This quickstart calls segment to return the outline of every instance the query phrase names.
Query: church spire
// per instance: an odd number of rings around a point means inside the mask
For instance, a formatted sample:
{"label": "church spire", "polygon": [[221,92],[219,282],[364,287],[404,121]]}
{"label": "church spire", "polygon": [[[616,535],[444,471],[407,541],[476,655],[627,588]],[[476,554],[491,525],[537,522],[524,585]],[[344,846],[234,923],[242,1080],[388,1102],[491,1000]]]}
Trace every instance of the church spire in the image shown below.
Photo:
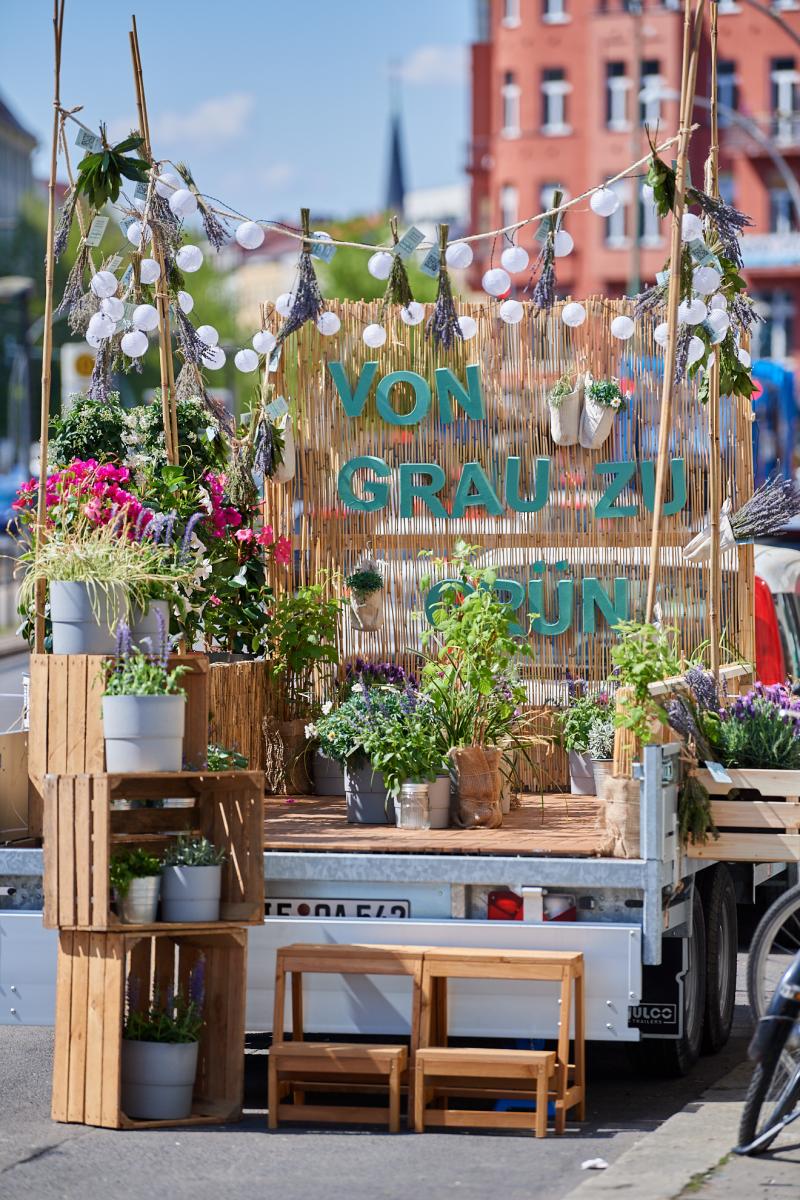
{"label": "church spire", "polygon": [[400,105],[400,86],[397,65],[393,63],[390,69],[390,126],[389,155],[384,209],[396,215],[403,215],[406,190],[402,148]]}

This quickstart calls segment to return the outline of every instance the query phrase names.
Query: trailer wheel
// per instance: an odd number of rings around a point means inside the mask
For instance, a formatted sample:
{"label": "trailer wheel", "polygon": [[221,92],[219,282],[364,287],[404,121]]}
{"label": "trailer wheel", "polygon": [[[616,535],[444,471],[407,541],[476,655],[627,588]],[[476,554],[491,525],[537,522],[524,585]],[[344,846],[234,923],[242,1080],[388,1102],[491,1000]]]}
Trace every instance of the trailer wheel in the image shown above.
{"label": "trailer wheel", "polygon": [[728,1041],[734,1017],[738,947],[736,898],[734,884],[728,868],[723,863],[699,872],[694,883],[701,893],[705,915],[706,951],[706,995],[705,1018],[702,1048],[704,1053],[717,1053]]}
{"label": "trailer wheel", "polygon": [[706,934],[702,900],[698,887],[693,887],[692,934],[688,941],[688,960],[683,989],[683,1033],[679,1039],[643,1039],[638,1045],[638,1065],[643,1074],[676,1077],[686,1075],[700,1056],[705,1019],[706,981]]}

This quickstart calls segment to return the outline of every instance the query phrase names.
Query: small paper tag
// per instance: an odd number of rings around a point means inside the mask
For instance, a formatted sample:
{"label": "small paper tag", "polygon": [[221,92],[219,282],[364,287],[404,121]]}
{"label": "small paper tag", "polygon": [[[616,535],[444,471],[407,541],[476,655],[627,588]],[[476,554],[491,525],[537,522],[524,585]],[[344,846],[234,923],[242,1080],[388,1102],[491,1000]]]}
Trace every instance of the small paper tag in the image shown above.
{"label": "small paper tag", "polygon": [[80,128],[76,137],[75,145],[83,149],[88,153],[96,153],[103,149],[103,144],[101,138],[88,130]]}
{"label": "small paper tag", "polygon": [[420,265],[420,270],[425,274],[434,278],[439,274],[440,264],[440,259],[438,246],[431,247]]}
{"label": "small paper tag", "polygon": [[114,273],[123,261],[123,256],[116,254],[109,259],[104,268],[104,269]]}
{"label": "small paper tag", "polygon": [[415,226],[411,226],[405,233],[393,249],[393,253],[397,254],[402,260],[406,260],[417,248],[424,240],[424,233]]}
{"label": "small paper tag", "polygon": [[327,263],[331,261],[337,251],[337,247],[331,242],[326,240],[313,242],[311,248],[311,255],[312,257]]}
{"label": "small paper tag", "polygon": [[124,321],[131,322],[136,306],[133,302],[126,302],[124,306],[123,317]]}
{"label": "small paper tag", "polygon": [[667,285],[670,275],[669,269],[666,269],[656,273],[656,279],[658,284],[662,286]]}
{"label": "small paper tag", "polygon": [[266,406],[265,411],[266,415],[274,422],[286,414],[289,410],[288,404],[283,396],[277,396],[270,404]]}
{"label": "small paper tag", "polygon": [[133,273],[133,268],[132,264],[129,264],[122,277],[121,282],[123,289],[129,285],[132,279]]}
{"label": "small paper tag", "polygon": [[[534,240],[541,244],[545,243],[550,233],[558,229],[562,214],[560,213],[554,213],[543,218],[540,222],[535,235]],[[554,188],[550,208],[558,208],[561,204],[563,200],[563,190]]]}
{"label": "small paper tag", "polygon": [[267,369],[268,373],[274,373],[277,369],[281,359],[283,347],[282,344],[275,348],[268,360]]}
{"label": "small paper tag", "polygon": [[119,222],[120,228],[125,235],[132,224],[138,220],[138,217],[132,216],[125,216]]}
{"label": "small paper tag", "polygon": [[139,200],[146,200],[147,198],[149,186],[146,181],[139,181],[134,190],[134,199]]}
{"label": "small paper tag", "polygon": [[721,271],[720,263],[717,257],[705,244],[701,239],[695,239],[689,243],[690,252],[694,261],[700,266],[711,266]]}
{"label": "small paper tag", "polygon": [[110,218],[102,215],[96,215],[92,221],[91,225],[85,240],[85,244],[91,247],[95,247],[99,246],[106,229],[109,223]]}
{"label": "small paper tag", "polygon": [[706,760],[705,765],[715,782],[724,784],[732,782],[731,778],[724,767],[720,763]]}

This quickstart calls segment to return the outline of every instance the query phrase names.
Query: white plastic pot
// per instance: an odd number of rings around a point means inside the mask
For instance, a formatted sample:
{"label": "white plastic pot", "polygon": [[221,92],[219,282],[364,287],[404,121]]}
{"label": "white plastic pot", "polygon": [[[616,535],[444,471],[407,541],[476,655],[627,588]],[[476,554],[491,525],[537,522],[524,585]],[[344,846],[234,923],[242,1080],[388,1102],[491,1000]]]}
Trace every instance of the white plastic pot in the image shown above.
{"label": "white plastic pot", "polygon": [[131,639],[134,646],[143,650],[147,653],[158,653],[160,649],[160,639],[161,635],[158,614],[161,614],[165,636],[169,635],[170,610],[168,601],[160,600],[151,600],[148,605],[146,611],[136,610],[131,626]]}
{"label": "white plastic pot", "polygon": [[186,696],[176,695],[142,696],[128,695],[103,697],[102,706],[106,756],[106,770],[110,772],[179,772],[182,766]]}
{"label": "white plastic pot", "polygon": [[569,750],[568,755],[570,778],[570,792],[574,795],[596,795],[592,758],[587,752],[579,752],[575,750]]}

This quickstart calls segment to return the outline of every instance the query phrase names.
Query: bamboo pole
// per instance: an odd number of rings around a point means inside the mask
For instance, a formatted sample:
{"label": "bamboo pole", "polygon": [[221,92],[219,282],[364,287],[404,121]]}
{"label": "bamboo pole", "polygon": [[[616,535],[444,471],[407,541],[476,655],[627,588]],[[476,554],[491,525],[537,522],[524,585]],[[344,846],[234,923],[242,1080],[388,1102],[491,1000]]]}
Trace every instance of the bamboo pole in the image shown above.
{"label": "bamboo pole", "polygon": [[[45,301],[42,356],[40,429],[40,461],[37,511],[36,544],[40,545],[45,536],[46,510],[46,491],[53,343],[54,241],[55,223],[55,192],[61,108],[60,93],[61,52],[64,16],[64,0],[54,0],[53,10],[54,58],[54,89],[51,157],[48,190],[48,208],[45,267]],[[44,652],[45,623],[46,582],[40,579],[36,587],[35,612],[35,652]]]}
{"label": "bamboo pole", "polygon": [[[174,373],[171,342],[169,310],[169,296],[167,284],[165,253],[159,232],[154,226],[151,233],[154,256],[160,267],[160,273],[156,291],[156,303],[159,319],[159,349],[162,413],[167,459],[170,464],[177,464],[179,459],[176,406],[174,400]],[[144,156],[152,165],[154,160],[151,145],[136,18],[132,15],[132,27],[129,34],[140,131],[144,147]]]}
{"label": "bamboo pole", "polygon": [[[720,411],[720,350],[718,345],[713,350],[709,373],[709,490],[711,547],[708,586],[708,616],[710,647],[710,664],[716,679],[719,679],[720,657],[720,614],[721,592],[720,535],[721,484]],[[710,16],[710,146],[706,169],[706,190],[714,197],[718,196],[719,153],[718,134],[717,78],[718,66],[718,5],[712,2]]]}
{"label": "bamboo pole", "polygon": [[671,240],[670,269],[667,311],[668,334],[663,377],[651,544],[645,620],[652,621],[659,575],[665,484],[669,460],[669,447],[672,428],[673,397],[680,294],[680,265],[682,246],[682,220],[684,207],[686,170],[696,83],[700,39],[705,0],[698,0],[692,16],[692,0],[684,0],[684,34],[680,98],[679,139],[676,160],[676,181]]}

